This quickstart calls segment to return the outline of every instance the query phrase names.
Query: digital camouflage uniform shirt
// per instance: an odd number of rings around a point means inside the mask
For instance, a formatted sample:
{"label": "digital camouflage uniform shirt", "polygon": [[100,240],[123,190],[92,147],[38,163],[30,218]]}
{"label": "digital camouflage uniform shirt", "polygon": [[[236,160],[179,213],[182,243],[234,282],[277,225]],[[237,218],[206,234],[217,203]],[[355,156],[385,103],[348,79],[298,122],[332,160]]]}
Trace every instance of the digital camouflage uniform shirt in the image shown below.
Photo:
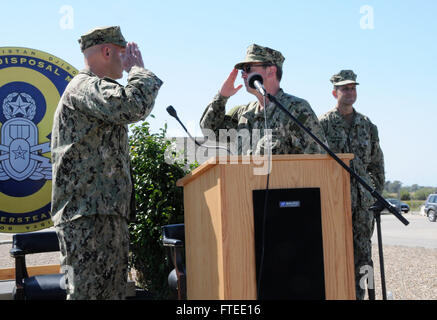
{"label": "digital camouflage uniform shirt", "polygon": [[112,215],[129,218],[132,187],[130,172],[130,164],[127,125],[145,119],[152,109],[162,81],[146,69],[134,66],[129,73],[126,87],[109,78],[101,79],[86,68],[71,80],[64,92],[55,113],[52,134],[53,185],[52,190],[52,220],[56,226],[84,216],[101,215]]}
{"label": "digital camouflage uniform shirt", "polygon": [[[336,108],[320,117],[320,122],[324,130],[330,149],[336,153],[353,153],[354,157],[349,166],[364,180],[379,193],[383,191],[385,180],[383,152],[380,147],[377,127],[371,122],[369,118],[359,113],[354,110],[355,117],[352,125],[350,127]],[[351,178],[351,197],[352,207],[369,208],[375,201],[370,193],[353,178]]]}
{"label": "digital camouflage uniform shirt", "polygon": [[[239,155],[257,155],[264,154],[266,136],[264,135],[265,123],[264,110],[260,110],[260,105],[258,101],[233,108],[231,113],[226,115],[225,108],[226,104],[229,98],[217,94],[213,100],[207,107],[202,116],[200,121],[200,125],[205,135],[209,136],[205,129],[213,131],[217,141],[220,136],[219,130],[223,129],[227,130],[234,129],[238,132],[245,130],[250,134],[241,136],[243,141],[237,143]],[[315,141],[281,110],[271,103],[266,107],[267,123],[267,128],[272,130],[272,154],[307,154],[326,153]],[[322,142],[326,142],[323,130],[316,116],[308,102],[306,100],[284,93],[281,88],[276,95],[277,100],[301,122],[305,126],[311,130]],[[258,130],[258,134],[254,134],[254,130]]]}
{"label": "digital camouflage uniform shirt", "polygon": [[[336,108],[320,117],[320,122],[324,130],[330,149],[336,153],[353,153],[355,158],[350,161],[350,166],[369,186],[374,188],[377,192],[382,193],[385,181],[383,152],[380,147],[377,127],[371,122],[369,118],[353,110],[354,114],[354,118],[350,126]],[[370,193],[352,177],[350,183],[351,191],[352,217],[354,256],[356,291],[357,299],[364,299],[364,289],[361,284],[361,278],[364,276],[362,268],[368,266],[373,267],[371,248],[371,239],[374,229],[374,215],[368,208],[376,201]]]}

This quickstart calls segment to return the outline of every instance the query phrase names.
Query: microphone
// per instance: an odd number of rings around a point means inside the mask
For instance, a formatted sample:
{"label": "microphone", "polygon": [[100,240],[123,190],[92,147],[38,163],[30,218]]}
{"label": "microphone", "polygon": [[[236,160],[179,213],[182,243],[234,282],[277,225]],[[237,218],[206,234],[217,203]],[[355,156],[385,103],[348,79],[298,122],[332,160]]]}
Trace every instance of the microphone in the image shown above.
{"label": "microphone", "polygon": [[175,118],[179,121],[179,119],[177,115],[177,113],[173,106],[169,105],[171,106],[168,106],[166,110],[167,110],[167,111],[171,116]]}
{"label": "microphone", "polygon": [[248,76],[247,80],[249,87],[254,89],[258,91],[262,96],[266,96],[265,87],[264,89],[263,83],[263,79],[261,75],[257,73],[253,73]]}
{"label": "microphone", "polygon": [[184,125],[179,118],[176,111],[173,106],[169,105],[166,109],[168,113],[178,121],[185,131],[189,136],[191,138],[192,138],[197,145],[202,146],[193,138],[192,137]]}
{"label": "microphone", "polygon": [[194,143],[200,147],[218,149],[222,149],[226,150],[229,154],[231,154],[230,150],[224,147],[218,146],[206,146],[202,144],[201,144],[194,138],[191,135],[179,118],[176,111],[173,106],[169,105],[166,109],[168,113],[178,121],[190,138]]}

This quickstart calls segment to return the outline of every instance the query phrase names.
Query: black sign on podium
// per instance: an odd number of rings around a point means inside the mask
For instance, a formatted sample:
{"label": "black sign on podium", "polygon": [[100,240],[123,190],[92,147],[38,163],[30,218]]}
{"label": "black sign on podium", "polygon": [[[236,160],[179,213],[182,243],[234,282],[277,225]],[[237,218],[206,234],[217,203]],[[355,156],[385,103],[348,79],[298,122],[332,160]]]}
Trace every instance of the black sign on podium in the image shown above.
{"label": "black sign on podium", "polygon": [[267,205],[265,209],[265,190],[253,190],[256,267],[256,272],[258,292],[258,299],[264,300],[277,299],[308,300],[325,300],[325,285],[323,247],[321,215],[320,188],[299,188],[297,189],[268,189]]}

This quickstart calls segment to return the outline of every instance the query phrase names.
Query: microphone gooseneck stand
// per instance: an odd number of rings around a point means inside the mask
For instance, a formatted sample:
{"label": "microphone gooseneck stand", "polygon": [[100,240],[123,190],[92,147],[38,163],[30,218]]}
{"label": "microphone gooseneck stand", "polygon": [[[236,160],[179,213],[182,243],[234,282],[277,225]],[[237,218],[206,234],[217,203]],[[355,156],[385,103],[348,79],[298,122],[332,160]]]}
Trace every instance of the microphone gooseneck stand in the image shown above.
{"label": "microphone gooseneck stand", "polygon": [[[268,169],[266,186],[265,201],[263,215],[263,230],[262,235],[263,233],[262,246],[262,254],[257,285],[257,294],[259,297],[260,283],[262,276],[263,265],[264,259],[265,243],[265,239],[264,235],[265,231],[267,204],[269,185],[270,170],[270,166],[271,160],[270,162],[271,152],[268,148]],[[182,122],[179,118],[176,111],[173,106],[169,105],[166,109],[169,114],[177,120],[192,141],[200,147],[215,149],[223,149],[227,151],[229,155],[232,155],[231,151],[225,147],[217,146],[209,146],[201,144],[194,139],[191,135]],[[266,129],[267,127],[266,108],[264,108],[265,124]],[[264,105],[266,105],[266,98],[264,94]],[[267,143],[269,149],[270,143],[270,140],[268,139]]]}
{"label": "microphone gooseneck stand", "polygon": [[191,140],[195,142],[194,143],[200,147],[203,147],[209,149],[219,149],[226,150],[229,155],[232,155],[231,151],[228,149],[224,147],[220,146],[210,146],[202,144],[201,144],[193,137],[192,136],[186,128],[185,126],[179,118],[176,111],[173,106],[169,105],[166,109],[169,114],[177,120],[184,130],[188,135]]}
{"label": "microphone gooseneck stand", "polygon": [[[373,212],[377,227],[378,239],[378,247],[380,264],[381,282],[383,300],[387,299],[385,280],[383,253],[381,229],[381,221],[380,217],[381,211],[385,208],[399,219],[405,226],[409,224],[408,220],[407,220],[374,189],[371,187],[358,175],[348,166],[331,150],[307,128],[284,107],[274,96],[267,92],[267,98],[278,107],[286,114],[315,141],[354,178],[377,200],[369,209]],[[375,299],[370,294],[368,298]]]}

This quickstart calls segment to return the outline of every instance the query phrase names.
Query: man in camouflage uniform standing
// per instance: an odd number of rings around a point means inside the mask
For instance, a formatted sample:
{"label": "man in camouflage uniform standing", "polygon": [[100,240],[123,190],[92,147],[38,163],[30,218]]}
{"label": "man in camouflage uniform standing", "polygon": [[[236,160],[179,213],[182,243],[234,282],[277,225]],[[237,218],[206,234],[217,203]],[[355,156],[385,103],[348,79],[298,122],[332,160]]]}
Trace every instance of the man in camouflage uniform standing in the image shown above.
{"label": "man in camouflage uniform standing", "polygon": [[[285,93],[280,87],[280,83],[282,76],[282,67],[285,59],[280,52],[270,48],[253,44],[248,47],[246,56],[243,62],[236,64],[234,68],[211,103],[208,105],[201,118],[200,125],[205,135],[209,136],[214,135],[218,141],[220,135],[219,131],[234,129],[238,132],[246,130],[247,134],[240,145],[237,140],[238,154],[249,155],[256,155],[263,154],[266,149],[266,137],[265,128],[272,130],[271,145],[271,153],[276,154],[283,154],[324,153],[323,149],[291,119],[267,99],[265,107],[263,96],[254,89],[250,88],[247,82],[248,76],[253,72],[260,74],[263,78],[263,84],[267,92],[271,94],[303,124],[311,130],[321,141],[325,141],[323,130],[309,103],[305,100]],[[229,98],[234,95],[241,89],[242,85],[235,87],[235,81],[238,74],[238,70],[242,70],[242,76],[247,91],[255,96],[258,100],[245,105],[236,107],[227,115],[225,108]],[[260,134],[252,134],[256,129]]]}
{"label": "man in camouflage uniform standing", "polygon": [[[55,113],[52,134],[53,185],[52,194],[52,218],[59,238],[61,253],[61,266],[66,275],[67,299],[124,299],[126,294],[129,236],[128,221],[135,209],[131,208],[132,184],[130,173],[130,164],[127,125],[145,119],[152,109],[162,81],[151,72],[145,69],[140,51],[135,43],[127,43],[118,27],[95,28],[78,39],[85,58],[86,68],[71,80],[62,96]],[[123,86],[114,80],[122,77],[123,71],[128,72],[127,85]]]}
{"label": "man in camouflage uniform standing", "polygon": [[[336,107],[319,118],[331,150],[336,153],[354,153],[354,158],[349,165],[363,180],[381,194],[382,193],[385,181],[383,153],[380,147],[377,127],[371,122],[369,118],[357,112],[353,107],[357,97],[356,86],[356,74],[351,70],[343,70],[331,78],[334,88],[332,92],[337,101]],[[351,194],[354,254],[356,289],[356,297],[360,300],[364,299],[365,291],[361,279],[369,271],[368,267],[373,267],[371,248],[371,239],[374,229],[374,214],[368,209],[375,201],[369,192],[360,185],[355,179],[351,176]],[[374,289],[368,293],[374,293]]]}

